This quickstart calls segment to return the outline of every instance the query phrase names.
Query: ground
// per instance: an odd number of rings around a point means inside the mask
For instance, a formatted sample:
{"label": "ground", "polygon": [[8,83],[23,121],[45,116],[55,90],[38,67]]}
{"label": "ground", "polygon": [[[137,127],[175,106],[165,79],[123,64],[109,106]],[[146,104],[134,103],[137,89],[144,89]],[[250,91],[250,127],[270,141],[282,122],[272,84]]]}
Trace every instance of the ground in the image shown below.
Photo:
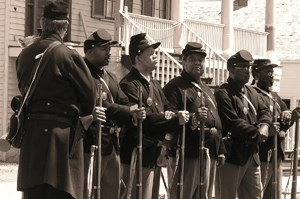
{"label": "ground", "polygon": [[[0,191],[1,199],[21,199],[22,194],[16,190],[17,171],[18,165],[13,163],[6,163],[0,162]],[[290,199],[290,189],[292,181],[292,178],[288,179],[288,177],[284,177],[283,180],[283,191],[287,193],[283,195],[282,199]],[[160,190],[161,198],[159,199],[166,199],[165,189],[162,182],[161,183],[161,192]],[[295,199],[300,199],[300,178],[298,175],[297,186],[297,198]],[[289,184],[287,190],[285,190],[288,180]],[[164,175],[166,173],[164,169],[163,171]]]}

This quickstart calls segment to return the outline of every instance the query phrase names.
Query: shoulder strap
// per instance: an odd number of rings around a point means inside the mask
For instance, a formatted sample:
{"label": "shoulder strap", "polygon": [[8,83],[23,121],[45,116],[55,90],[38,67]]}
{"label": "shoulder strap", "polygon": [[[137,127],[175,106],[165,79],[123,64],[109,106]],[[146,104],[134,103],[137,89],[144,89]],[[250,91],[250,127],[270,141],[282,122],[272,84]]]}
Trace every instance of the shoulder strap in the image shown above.
{"label": "shoulder strap", "polygon": [[45,68],[46,63],[50,56],[45,56],[48,55],[49,55],[52,50],[62,42],[56,41],[54,41],[47,47],[43,53],[36,56],[36,58],[40,58],[40,59],[36,68],[33,72],[32,79],[28,89],[26,92],[21,105],[18,112],[18,116],[20,115],[25,104],[29,104],[28,103],[31,97],[42,74]]}

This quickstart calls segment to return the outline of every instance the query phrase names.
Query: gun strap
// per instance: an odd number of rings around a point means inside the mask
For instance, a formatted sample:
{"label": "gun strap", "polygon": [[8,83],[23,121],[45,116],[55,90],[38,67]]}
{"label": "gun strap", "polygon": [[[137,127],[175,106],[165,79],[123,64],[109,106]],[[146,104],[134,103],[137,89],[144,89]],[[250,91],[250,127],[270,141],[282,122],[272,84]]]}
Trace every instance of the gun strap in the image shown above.
{"label": "gun strap", "polygon": [[25,104],[28,104],[31,97],[36,87],[45,68],[46,63],[48,63],[45,61],[49,60],[50,56],[46,56],[46,60],[44,57],[51,52],[53,48],[57,46],[62,43],[58,41],[54,41],[48,46],[42,54],[38,54],[41,55],[39,58],[37,54],[37,56],[36,57],[41,59],[39,60],[35,70],[32,71],[32,79],[28,88],[26,92],[22,103],[18,112],[17,117],[20,116],[20,115]]}

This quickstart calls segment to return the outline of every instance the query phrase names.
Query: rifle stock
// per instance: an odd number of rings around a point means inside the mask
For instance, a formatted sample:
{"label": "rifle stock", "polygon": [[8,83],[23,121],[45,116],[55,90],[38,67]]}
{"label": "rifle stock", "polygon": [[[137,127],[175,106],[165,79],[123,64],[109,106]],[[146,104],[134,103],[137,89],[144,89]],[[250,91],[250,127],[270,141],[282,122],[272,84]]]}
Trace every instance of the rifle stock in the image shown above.
{"label": "rifle stock", "polygon": [[[184,124],[182,128],[181,138],[180,149],[179,165],[178,172],[178,177],[179,177],[177,185],[178,190],[177,193],[177,198],[179,199],[183,199],[183,182],[184,172],[184,168],[185,144],[186,125]],[[187,92],[188,91],[184,90],[183,103],[183,109],[186,110],[186,98]]]}

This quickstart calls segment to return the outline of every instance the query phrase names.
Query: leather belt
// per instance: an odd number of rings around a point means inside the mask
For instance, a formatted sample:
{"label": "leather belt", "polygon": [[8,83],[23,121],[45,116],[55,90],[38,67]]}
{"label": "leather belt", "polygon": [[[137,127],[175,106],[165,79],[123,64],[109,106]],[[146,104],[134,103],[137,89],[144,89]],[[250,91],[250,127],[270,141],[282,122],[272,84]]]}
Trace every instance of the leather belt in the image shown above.
{"label": "leather belt", "polygon": [[68,117],[69,116],[64,116],[56,114],[42,113],[29,113],[28,116],[29,119],[45,120],[49,120],[61,122],[66,123],[72,125],[74,122],[74,118]]}

